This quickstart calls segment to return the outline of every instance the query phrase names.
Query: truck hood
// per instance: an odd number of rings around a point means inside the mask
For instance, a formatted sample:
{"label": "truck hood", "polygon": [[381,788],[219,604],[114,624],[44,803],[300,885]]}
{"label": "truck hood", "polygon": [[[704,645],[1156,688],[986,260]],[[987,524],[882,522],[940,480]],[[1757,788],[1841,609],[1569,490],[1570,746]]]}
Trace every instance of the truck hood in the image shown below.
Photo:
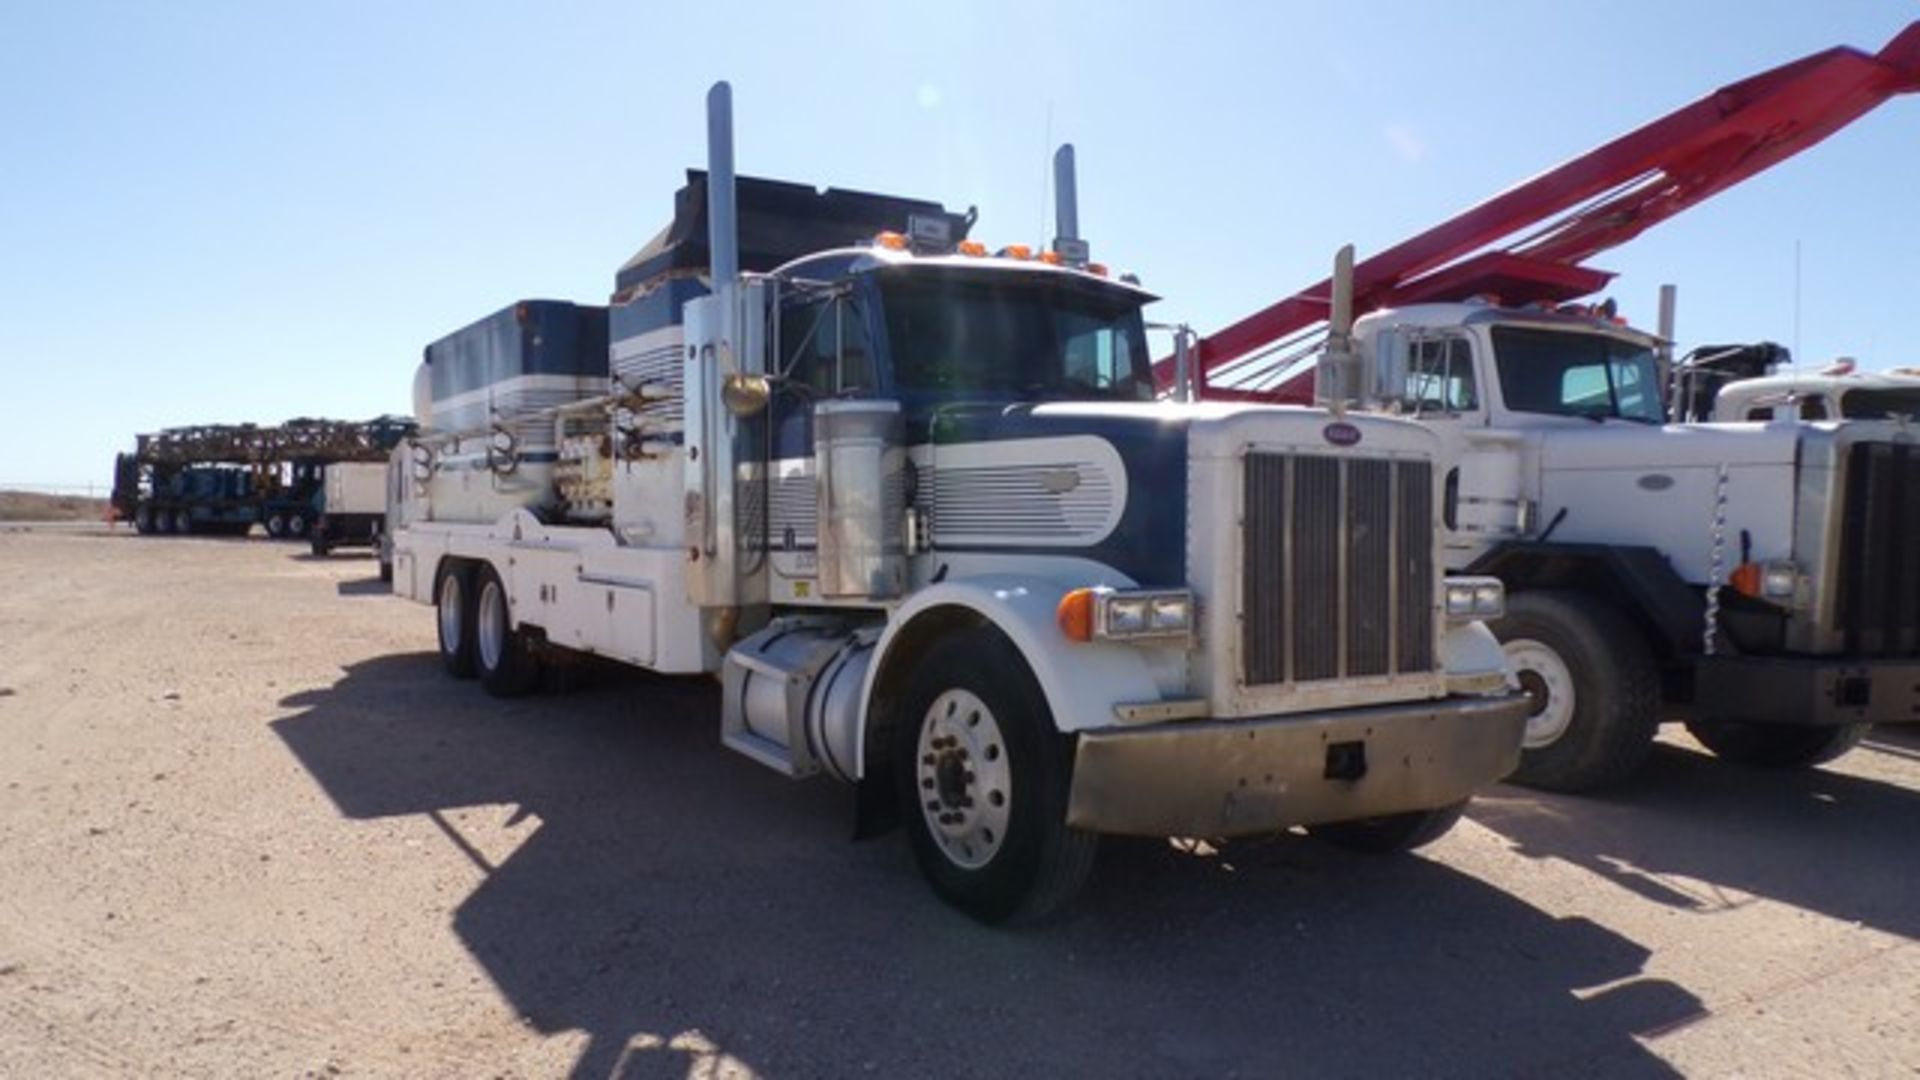
{"label": "truck hood", "polygon": [[1801,433],[1797,425],[1740,423],[1650,426],[1617,421],[1581,428],[1559,427],[1539,432],[1542,468],[1555,470],[1661,469],[1727,465],[1731,467],[1775,465],[1793,466]]}

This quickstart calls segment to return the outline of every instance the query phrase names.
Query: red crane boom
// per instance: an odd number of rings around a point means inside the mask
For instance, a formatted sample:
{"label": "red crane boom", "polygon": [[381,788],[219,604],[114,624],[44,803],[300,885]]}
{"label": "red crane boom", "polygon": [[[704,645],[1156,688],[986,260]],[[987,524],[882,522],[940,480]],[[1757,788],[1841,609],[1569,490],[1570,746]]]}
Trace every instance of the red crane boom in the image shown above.
{"label": "red crane boom", "polygon": [[[1537,176],[1355,266],[1354,311],[1429,301],[1456,301],[1489,294],[1511,305],[1571,300],[1603,289],[1613,274],[1581,265],[1589,257],[1632,239],[1647,228],[1814,145],[1894,96],[1920,89],[1920,22],[1912,23],[1875,55],[1845,46],[1827,49],[1716,90],[1701,99]],[[1199,397],[1289,403],[1313,402],[1313,367],[1284,350],[1326,320],[1331,283],[1323,280],[1198,341],[1191,358]],[[1171,358],[1155,363],[1155,376],[1164,387],[1175,377]]]}

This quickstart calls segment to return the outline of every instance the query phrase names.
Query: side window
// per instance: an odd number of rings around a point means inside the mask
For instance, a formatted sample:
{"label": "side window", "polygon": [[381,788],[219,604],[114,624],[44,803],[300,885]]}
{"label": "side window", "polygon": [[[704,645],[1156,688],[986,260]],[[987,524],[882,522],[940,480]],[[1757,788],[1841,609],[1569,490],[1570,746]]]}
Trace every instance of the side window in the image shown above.
{"label": "side window", "polygon": [[836,302],[840,351],[833,393],[842,394],[877,389],[869,337],[864,308],[851,300],[842,299]]}
{"label": "side window", "polygon": [[1774,417],[1774,410],[1770,407],[1757,407],[1749,410],[1746,417],[1747,421],[1771,421]]}
{"label": "side window", "polygon": [[786,377],[827,396],[876,388],[870,340],[862,308],[845,297],[809,300],[784,309],[781,316],[780,371]]}
{"label": "side window", "polygon": [[1824,398],[1819,396],[1811,396],[1802,401],[1800,407],[1800,418],[1806,420],[1823,420],[1828,418],[1829,414]]}
{"label": "side window", "polygon": [[1630,362],[1616,360],[1611,363],[1611,373],[1618,414],[1625,416],[1645,416],[1651,403],[1647,399],[1648,386],[1644,385],[1642,379],[1642,367]]}
{"label": "side window", "polygon": [[1133,377],[1133,360],[1130,343],[1126,335],[1101,322],[1066,317],[1062,322],[1068,334],[1063,344],[1063,374],[1069,383],[1092,389],[1107,389]]}
{"label": "side window", "polygon": [[1580,412],[1592,411],[1604,414],[1611,411],[1606,369],[1600,365],[1580,365],[1566,368],[1562,373],[1560,399],[1562,404]]}
{"label": "side window", "polygon": [[1412,346],[1404,403],[1409,408],[1422,412],[1459,412],[1478,408],[1478,401],[1469,342],[1462,337],[1417,339]]}

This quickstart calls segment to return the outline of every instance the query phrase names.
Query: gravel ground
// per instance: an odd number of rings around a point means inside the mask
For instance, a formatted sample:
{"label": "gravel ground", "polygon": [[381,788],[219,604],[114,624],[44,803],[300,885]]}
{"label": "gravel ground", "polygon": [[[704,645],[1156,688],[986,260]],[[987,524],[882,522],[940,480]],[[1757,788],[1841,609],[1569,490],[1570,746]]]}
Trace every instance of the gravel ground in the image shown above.
{"label": "gravel ground", "polygon": [[604,671],[568,692],[503,704],[438,672],[429,611],[388,597],[365,557],[318,558],[274,542],[143,538],[96,530],[0,530],[0,1076],[626,1076],[1915,1075],[1920,1058],[1920,739],[1912,729],[1882,734],[1826,771],[1781,775],[1730,768],[1670,735],[1638,784],[1606,799],[1569,799],[1496,788],[1450,836],[1420,856],[1368,860],[1294,836],[1222,847],[1110,843],[1081,902],[1063,922],[1019,933],[981,929],[933,900],[898,839],[851,844],[848,793],[825,781],[794,784],[718,747],[709,685]]}

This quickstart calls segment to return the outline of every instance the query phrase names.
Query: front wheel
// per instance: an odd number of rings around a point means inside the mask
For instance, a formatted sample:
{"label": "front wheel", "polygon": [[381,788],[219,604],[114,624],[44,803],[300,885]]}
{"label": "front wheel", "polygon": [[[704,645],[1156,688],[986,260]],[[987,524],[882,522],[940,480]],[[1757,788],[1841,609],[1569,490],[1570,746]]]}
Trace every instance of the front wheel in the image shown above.
{"label": "front wheel", "polygon": [[513,625],[507,594],[501,579],[491,566],[483,565],[478,571],[477,606],[474,617],[474,654],[480,679],[487,692],[498,697],[520,696],[534,689],[540,679],[541,665],[526,631]]}
{"label": "front wheel", "polygon": [[1370,818],[1310,826],[1307,831],[1317,839],[1345,849],[1370,854],[1390,854],[1414,850],[1440,839],[1459,821],[1469,803],[1467,799],[1447,806],[1425,811],[1415,811]]}
{"label": "front wheel", "polygon": [[1521,763],[1509,779],[1517,783],[1555,791],[1581,791],[1617,784],[1636,772],[1649,754],[1658,723],[1659,681],[1651,651],[1630,621],[1600,598],[1579,592],[1542,590],[1509,595],[1505,615],[1490,626],[1503,647],[1519,687],[1533,703],[1523,737]]}
{"label": "front wheel", "polygon": [[973,627],[935,646],[920,662],[894,725],[893,762],[898,792],[916,862],[940,897],[981,922],[1037,921],[1065,906],[1090,872],[1098,840],[1094,834],[1067,826],[1065,818],[1071,766],[1071,743],[1057,732],[1041,689],[1018,651],[996,630]]}
{"label": "front wheel", "polygon": [[1872,725],[1854,724],[1827,727],[1763,724],[1739,721],[1692,719],[1685,722],[1689,733],[1719,757],[1741,764],[1780,769],[1814,766],[1834,760],[1846,753],[1859,743]]}

